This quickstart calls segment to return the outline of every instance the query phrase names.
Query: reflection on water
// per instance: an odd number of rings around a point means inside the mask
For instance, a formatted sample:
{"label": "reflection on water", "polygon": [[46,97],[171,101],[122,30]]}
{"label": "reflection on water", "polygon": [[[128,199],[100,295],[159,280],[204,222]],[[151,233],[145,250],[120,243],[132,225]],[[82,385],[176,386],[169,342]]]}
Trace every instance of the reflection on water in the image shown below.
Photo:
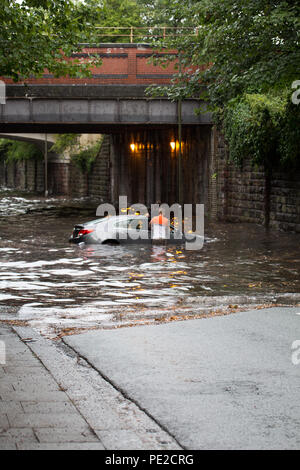
{"label": "reflection on water", "polygon": [[183,245],[73,246],[67,242],[75,223],[91,220],[93,215],[84,215],[76,207],[65,209],[66,205],[77,205],[72,202],[57,198],[46,201],[42,198],[17,197],[6,193],[0,201],[0,319],[26,320],[31,325],[54,336],[61,328],[81,328],[125,324],[141,320],[151,320],[176,314],[195,315],[211,307],[233,304],[280,302],[287,304],[299,302],[300,297],[299,264],[299,235],[275,232],[268,233],[260,226],[217,223],[206,225],[205,234],[206,239],[203,249],[198,251],[186,251]]}

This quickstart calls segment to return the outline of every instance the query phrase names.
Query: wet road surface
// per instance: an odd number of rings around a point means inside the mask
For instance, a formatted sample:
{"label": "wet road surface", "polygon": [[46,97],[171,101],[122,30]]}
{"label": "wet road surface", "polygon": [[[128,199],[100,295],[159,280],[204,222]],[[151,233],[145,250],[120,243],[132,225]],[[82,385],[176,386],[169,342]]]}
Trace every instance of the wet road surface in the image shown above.
{"label": "wet road surface", "polygon": [[198,320],[135,328],[125,328],[108,331],[91,331],[83,335],[74,335],[63,339],[67,344],[105,377],[109,377],[113,384],[135,403],[145,410],[172,435],[183,448],[190,449],[228,450],[247,449],[300,449],[299,432],[300,419],[299,396],[299,352],[290,346],[300,337],[299,308],[271,308],[244,312],[220,318]]}
{"label": "wet road surface", "polygon": [[192,317],[216,308],[221,309],[230,305],[233,309],[247,305],[268,304],[297,305],[300,301],[300,283],[299,234],[276,232],[266,232],[264,228],[256,225],[211,223],[205,226],[206,243],[200,251],[185,251],[184,246],[106,246],[77,246],[68,244],[68,240],[75,223],[81,223],[95,218],[95,208],[85,201],[18,195],[10,191],[3,191],[0,195],[0,320],[24,321],[50,337],[79,328],[126,326],[137,323],[159,321],[163,319]]}

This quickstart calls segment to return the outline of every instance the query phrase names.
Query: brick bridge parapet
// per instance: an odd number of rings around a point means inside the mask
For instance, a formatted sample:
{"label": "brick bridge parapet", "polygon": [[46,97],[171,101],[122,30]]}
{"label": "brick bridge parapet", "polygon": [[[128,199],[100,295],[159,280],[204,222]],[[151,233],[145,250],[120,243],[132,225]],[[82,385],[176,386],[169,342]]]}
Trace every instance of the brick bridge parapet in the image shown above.
{"label": "brick bridge parapet", "polygon": [[[148,85],[153,83],[158,84],[169,84],[175,72],[177,52],[173,50],[155,53],[156,57],[165,57],[169,56],[176,59],[166,67],[155,65],[150,61],[154,53],[153,49],[148,44],[101,44],[96,46],[83,45],[82,52],[72,54],[72,57],[83,60],[83,61],[88,59],[89,54],[98,55],[102,62],[101,66],[91,70],[92,76],[89,78],[69,78],[65,77],[55,78],[53,74],[45,71],[42,77],[38,78],[33,77],[26,79],[26,83],[31,84],[91,84],[109,84]],[[14,83],[9,79],[3,79],[7,83]]]}

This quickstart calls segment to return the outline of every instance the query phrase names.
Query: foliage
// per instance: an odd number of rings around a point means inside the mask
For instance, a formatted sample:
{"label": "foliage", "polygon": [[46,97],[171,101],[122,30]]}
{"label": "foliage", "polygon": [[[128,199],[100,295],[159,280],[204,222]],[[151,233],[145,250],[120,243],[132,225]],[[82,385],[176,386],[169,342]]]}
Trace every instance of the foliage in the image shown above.
{"label": "foliage", "polygon": [[57,134],[55,137],[55,142],[52,146],[50,150],[58,154],[62,154],[66,149],[70,149],[74,147],[77,144],[79,135],[81,134],[70,133],[66,133],[68,134]]}
{"label": "foliage", "polygon": [[[94,143],[89,145],[79,145],[79,138],[80,134],[57,134],[55,145],[54,143],[50,150],[59,154],[60,154],[67,150],[69,151],[71,159],[81,170],[83,172],[89,172],[95,159],[99,153],[103,140],[103,136],[100,136],[98,140]],[[33,143],[22,141],[17,141],[6,139],[0,139],[0,159],[7,161],[5,162],[18,161],[32,159],[43,159],[43,153],[39,147]]]}
{"label": "foliage", "polygon": [[[186,86],[187,93],[191,92],[188,87],[192,86],[192,92],[195,93],[198,85],[198,91],[200,95],[203,91],[199,84],[207,85],[210,99],[214,105],[222,105],[243,92],[265,93],[271,88],[281,89],[290,85],[293,80],[297,78],[300,64],[299,38],[300,14],[300,6],[291,0],[251,0],[247,2],[243,0],[200,0],[196,1],[186,0],[170,0],[169,7],[165,6],[164,13],[168,21],[177,14],[178,30],[178,36],[154,43],[158,47],[171,47],[177,48],[181,55],[182,64],[195,67],[186,74],[182,74],[182,79]],[[180,31],[180,26],[194,26],[198,33],[193,36],[185,35],[184,30]],[[207,63],[207,67],[202,66]]]}
{"label": "foliage", "polygon": [[160,0],[137,0],[141,10],[141,14],[144,24],[150,27],[159,26],[172,27],[176,27],[181,25],[185,22],[188,27],[189,17],[183,17],[181,9],[178,1]]}
{"label": "foliage", "polygon": [[281,119],[285,109],[284,102],[281,96],[268,96],[260,94],[245,94],[242,98],[238,97],[230,101],[225,109],[223,118],[224,124],[225,136],[229,144],[231,160],[240,165],[245,155],[252,155],[253,163],[260,164],[267,162],[270,154],[274,159],[277,154],[277,145],[278,133]]}
{"label": "foliage", "polygon": [[0,160],[5,160],[6,158],[6,153],[8,149],[11,142],[7,139],[2,139],[1,137],[0,142]]}
{"label": "foliage", "polygon": [[[178,37],[168,38],[154,42],[154,47],[178,48],[182,71],[177,73],[170,88],[164,87],[154,87],[148,91],[157,95],[165,93],[172,100],[193,96],[205,99],[210,103],[211,108],[224,122],[226,134],[229,141],[230,156],[239,163],[244,156],[250,155],[254,162],[271,161],[278,154],[281,161],[294,160],[299,157],[294,138],[299,135],[299,112],[294,105],[288,105],[287,90],[291,90],[291,85],[294,80],[299,79],[300,61],[299,35],[300,27],[300,4],[291,0],[205,0],[171,0],[164,10],[166,21],[170,21],[176,12],[179,24],[197,27],[197,34],[193,37],[184,34],[178,25]],[[280,101],[281,109],[276,108]]]}
{"label": "foliage", "polygon": [[43,155],[42,151],[33,143],[22,141],[17,141],[5,139],[0,139],[0,155],[6,162],[27,160],[32,159],[42,159]]}
{"label": "foliage", "polygon": [[66,57],[70,57],[72,53],[81,49],[79,43],[85,40],[93,41],[95,32],[91,20],[95,14],[96,5],[72,0],[25,0],[21,2],[17,0],[2,0],[0,12],[0,76],[10,77],[15,81],[27,78],[31,75],[40,76],[46,69],[56,77],[66,75],[74,76],[89,75],[89,71],[93,58],[90,64],[81,62],[77,59],[67,60]]}
{"label": "foliage", "polygon": [[142,25],[141,12],[136,0],[103,0],[101,7],[99,10],[96,21],[99,26],[105,28],[109,27],[114,29],[105,34],[101,34],[101,29],[98,30],[98,42],[104,42],[113,43],[117,42],[124,43],[129,42],[130,34],[130,27],[141,27]]}
{"label": "foliage", "polygon": [[61,155],[66,149],[69,153],[72,161],[80,168],[83,173],[90,172],[93,163],[95,159],[99,153],[103,140],[102,134],[95,143],[87,145],[80,145],[79,140],[80,134],[60,134],[56,136],[56,141],[52,147],[51,146],[51,150]]}
{"label": "foliage", "polygon": [[102,135],[94,144],[87,146],[82,146],[76,151],[71,154],[71,160],[80,168],[83,173],[89,173],[96,158],[100,151],[102,145],[103,139]]}
{"label": "foliage", "polygon": [[245,94],[230,101],[224,109],[221,117],[226,137],[230,150],[230,159],[240,166],[245,156],[250,155],[254,164],[262,164],[266,167],[270,168],[279,165],[289,167],[295,167],[299,166],[300,160],[300,150],[299,146],[300,136],[300,130],[297,124],[300,120],[300,108],[292,104],[290,100],[290,91],[286,90],[278,94]]}
{"label": "foliage", "polygon": [[173,17],[166,20],[166,9],[172,9],[169,0],[103,0],[99,6],[99,0],[89,0],[88,3],[94,6],[94,22],[101,28],[113,28],[113,30],[105,34],[101,34],[101,29],[98,30],[98,42],[128,42],[130,37],[130,27],[138,28],[134,30],[134,38],[138,37],[140,42],[149,42],[149,33],[155,36],[162,33],[161,27],[176,27],[181,17],[178,18],[177,8],[173,8]]}
{"label": "foliage", "polygon": [[289,169],[300,168],[300,122],[300,106],[298,105],[292,104],[290,100],[289,100],[286,107],[286,111],[282,117],[280,125],[279,142],[279,151],[281,159],[282,164]]}

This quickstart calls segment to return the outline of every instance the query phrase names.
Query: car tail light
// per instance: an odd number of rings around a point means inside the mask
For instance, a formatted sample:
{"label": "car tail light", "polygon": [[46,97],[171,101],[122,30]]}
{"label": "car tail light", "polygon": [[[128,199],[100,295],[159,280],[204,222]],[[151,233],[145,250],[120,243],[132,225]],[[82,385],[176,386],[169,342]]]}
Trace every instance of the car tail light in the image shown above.
{"label": "car tail light", "polygon": [[94,231],[94,229],[82,229],[84,230],[80,230],[78,233],[78,236],[82,236],[90,233]]}

